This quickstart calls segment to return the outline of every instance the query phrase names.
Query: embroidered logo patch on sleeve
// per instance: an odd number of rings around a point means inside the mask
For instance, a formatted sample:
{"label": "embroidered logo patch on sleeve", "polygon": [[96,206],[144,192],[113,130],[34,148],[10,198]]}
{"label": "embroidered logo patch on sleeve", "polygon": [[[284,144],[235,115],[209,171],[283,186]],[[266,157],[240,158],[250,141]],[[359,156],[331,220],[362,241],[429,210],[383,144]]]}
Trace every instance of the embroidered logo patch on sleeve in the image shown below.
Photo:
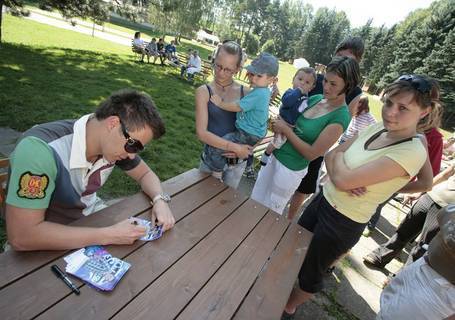
{"label": "embroidered logo patch on sleeve", "polygon": [[18,196],[22,198],[33,199],[42,199],[46,196],[45,192],[47,188],[49,183],[49,177],[45,174],[41,175],[37,175],[32,173],[28,171],[22,174],[19,181],[19,188],[17,192]]}

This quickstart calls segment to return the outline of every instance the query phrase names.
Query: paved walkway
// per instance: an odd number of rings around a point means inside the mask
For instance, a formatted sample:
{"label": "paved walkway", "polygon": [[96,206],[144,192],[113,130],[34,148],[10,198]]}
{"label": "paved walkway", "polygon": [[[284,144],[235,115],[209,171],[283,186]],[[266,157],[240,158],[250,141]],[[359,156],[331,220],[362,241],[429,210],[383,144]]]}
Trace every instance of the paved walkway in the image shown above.
{"label": "paved walkway", "polygon": [[[50,12],[32,8],[28,8],[30,11],[30,15],[24,18],[31,20],[64,29],[86,34],[91,36],[92,34],[93,23],[88,22],[80,19],[74,18],[70,20],[77,22],[75,26],[72,25],[70,21],[64,18],[57,12]],[[106,40],[119,44],[127,46],[131,46],[133,35],[116,29],[105,27],[95,24],[94,37],[100,38]],[[151,41],[146,37],[140,37],[146,41]]]}

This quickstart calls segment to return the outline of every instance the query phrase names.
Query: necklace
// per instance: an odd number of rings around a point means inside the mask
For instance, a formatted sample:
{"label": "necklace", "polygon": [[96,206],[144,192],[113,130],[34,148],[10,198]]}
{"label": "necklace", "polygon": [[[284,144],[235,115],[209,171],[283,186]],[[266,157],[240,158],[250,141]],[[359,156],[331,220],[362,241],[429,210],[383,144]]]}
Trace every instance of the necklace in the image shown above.
{"label": "necklace", "polygon": [[222,91],[225,92],[226,90],[226,88],[230,87],[234,83],[233,79],[229,84],[225,85],[223,85],[218,82],[215,79],[215,84],[220,87],[221,87]]}

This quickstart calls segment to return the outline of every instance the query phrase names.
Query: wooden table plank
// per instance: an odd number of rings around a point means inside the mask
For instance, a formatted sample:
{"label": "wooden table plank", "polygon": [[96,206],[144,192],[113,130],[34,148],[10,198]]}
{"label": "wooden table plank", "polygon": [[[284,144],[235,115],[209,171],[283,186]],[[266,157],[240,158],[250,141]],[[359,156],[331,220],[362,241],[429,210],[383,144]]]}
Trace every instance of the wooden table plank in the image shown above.
{"label": "wooden table plank", "polygon": [[[25,252],[18,252],[11,250],[0,254],[0,289],[46,264],[68,253],[68,251],[42,251],[33,253]],[[150,208],[149,198],[141,192],[125,199],[114,206],[109,207],[97,213],[81,219],[71,224],[77,226],[103,226],[108,225],[126,218],[130,215],[139,213]],[[174,196],[175,195],[207,178],[209,175],[201,173],[198,169],[193,169],[166,181],[162,184],[165,191]],[[115,211],[121,211],[118,215]]]}
{"label": "wooden table plank", "polygon": [[266,267],[254,284],[240,308],[233,318],[234,320],[253,319],[257,320],[264,319],[276,320],[280,318],[296,279],[293,277],[283,277],[282,274],[293,274],[297,275],[306,255],[312,237],[312,233],[296,224],[292,223],[282,239]]}
{"label": "wooden table plank", "polygon": [[[64,270],[65,262],[60,258],[43,266],[43,267],[28,275],[19,281],[15,282],[4,288],[0,292],[0,314],[5,314],[12,319],[16,317],[21,318],[30,318],[39,314],[66,296],[72,295],[65,285],[50,272],[50,265],[55,262]],[[224,185],[215,179],[210,178],[201,181],[184,192],[176,195],[171,203],[171,207],[178,222],[190,212],[222,191],[226,189]],[[106,246],[107,250],[113,255],[122,259],[146,243],[137,240],[133,245],[117,246]],[[139,216],[147,219],[149,214],[147,211]],[[173,234],[173,229],[164,235]],[[74,280],[80,286],[84,285],[78,281]],[[1,299],[2,296],[7,296],[9,299]],[[48,292],[44,296],[42,292]],[[31,254],[40,254],[38,253],[28,253]],[[115,209],[116,205],[112,207]]]}
{"label": "wooden table plank", "polygon": [[264,266],[283,235],[289,224],[288,220],[284,217],[270,211],[256,227],[229,259],[183,311],[176,319],[230,319],[235,312],[255,280],[262,267]]}
{"label": "wooden table plank", "polygon": [[171,232],[167,233],[159,240],[148,243],[125,259],[132,264],[131,270],[126,274],[114,291],[110,293],[101,293],[87,286],[81,287],[81,296],[71,295],[40,316],[41,319],[58,319],[65,318],[71,309],[71,319],[105,319],[109,318],[130,301],[140,294],[143,290],[204,237],[243,203],[248,198],[228,188],[223,192],[182,220],[178,222]]}
{"label": "wooden table plank", "polygon": [[214,230],[161,277],[149,287],[137,298],[119,313],[114,319],[150,319],[151,313],[155,319],[173,319],[186,305],[218,269],[229,257],[250,232],[261,220],[267,212],[267,208],[258,205],[253,201],[249,200]]}

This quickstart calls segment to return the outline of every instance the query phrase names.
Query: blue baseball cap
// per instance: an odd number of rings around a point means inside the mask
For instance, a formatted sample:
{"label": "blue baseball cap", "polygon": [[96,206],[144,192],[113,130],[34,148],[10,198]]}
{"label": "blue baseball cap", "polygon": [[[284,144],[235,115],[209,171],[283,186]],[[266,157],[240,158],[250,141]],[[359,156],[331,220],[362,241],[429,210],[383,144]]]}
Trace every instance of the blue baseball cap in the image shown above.
{"label": "blue baseball cap", "polygon": [[253,60],[251,64],[246,67],[247,71],[254,74],[266,74],[270,76],[277,76],[279,68],[278,59],[269,53],[263,52],[257,58]]}

